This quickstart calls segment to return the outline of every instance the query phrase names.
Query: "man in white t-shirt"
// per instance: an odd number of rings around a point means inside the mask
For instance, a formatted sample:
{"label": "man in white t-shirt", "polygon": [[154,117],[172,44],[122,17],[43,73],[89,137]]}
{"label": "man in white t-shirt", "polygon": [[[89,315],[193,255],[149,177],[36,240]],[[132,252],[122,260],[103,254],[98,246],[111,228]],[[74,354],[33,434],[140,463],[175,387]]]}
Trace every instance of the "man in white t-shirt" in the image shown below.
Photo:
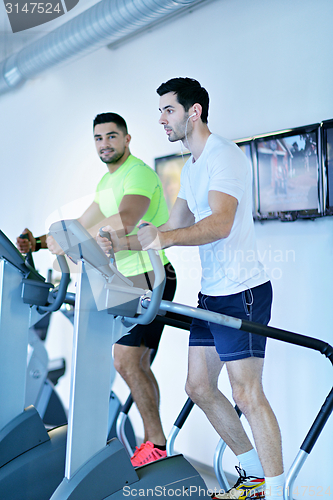
{"label": "man in white t-shirt", "polygon": [[[207,91],[195,80],[188,78],[174,78],[163,84],[157,89],[160,99],[160,118],[159,123],[163,125],[170,142],[181,140],[192,154],[182,170],[180,191],[167,223],[157,229],[150,224],[139,231],[138,237],[143,249],[153,248],[157,249],[178,246],[199,245],[202,270],[201,290],[198,307],[264,324],[269,323],[272,299],[272,291],[270,281],[257,257],[257,253],[252,215],[252,190],[251,169],[246,157],[235,144],[210,132],[207,124],[209,100]],[[266,338],[199,320],[192,321],[189,345],[189,364],[186,391],[191,398],[204,412],[215,429],[240,460],[241,468],[237,467],[239,479],[231,490],[217,498],[263,498],[265,493],[272,500],[281,498],[284,481],[280,430],[274,414],[263,392],[262,377]],[[218,388],[218,377],[225,363],[228,372],[234,400],[250,424],[257,450],[253,448],[233,407]]]}

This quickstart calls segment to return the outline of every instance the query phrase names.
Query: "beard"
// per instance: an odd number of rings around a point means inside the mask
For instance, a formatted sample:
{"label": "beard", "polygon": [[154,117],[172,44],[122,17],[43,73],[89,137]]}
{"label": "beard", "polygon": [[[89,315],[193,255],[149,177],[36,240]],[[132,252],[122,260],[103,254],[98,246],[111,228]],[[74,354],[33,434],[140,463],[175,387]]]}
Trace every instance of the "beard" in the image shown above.
{"label": "beard", "polygon": [[103,157],[103,153],[100,153],[99,156],[102,162],[103,162],[106,164],[112,164],[116,163],[124,156],[125,152],[125,150],[121,152],[117,152],[115,151],[110,153],[109,152],[110,156]]}
{"label": "beard", "polygon": [[180,123],[175,126],[176,127],[171,129],[172,131],[170,135],[168,137],[169,142],[184,141],[190,134],[192,130],[188,126],[188,113],[187,113],[181,123]]}

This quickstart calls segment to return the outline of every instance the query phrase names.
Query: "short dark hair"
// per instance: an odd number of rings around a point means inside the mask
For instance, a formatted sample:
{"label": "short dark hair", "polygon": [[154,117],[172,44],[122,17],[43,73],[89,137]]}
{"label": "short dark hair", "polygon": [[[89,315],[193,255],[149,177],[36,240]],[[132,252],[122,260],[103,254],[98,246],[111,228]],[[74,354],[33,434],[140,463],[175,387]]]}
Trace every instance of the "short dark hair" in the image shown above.
{"label": "short dark hair", "polygon": [[159,86],[157,90],[158,95],[161,96],[167,93],[171,92],[175,94],[179,103],[183,106],[186,112],[188,112],[189,108],[196,103],[200,104],[202,107],[202,113],[201,118],[203,123],[208,123],[209,95],[205,88],[202,87],[199,82],[194,79],[180,77],[171,79]]}
{"label": "short dark hair", "polygon": [[122,130],[125,136],[128,132],[126,121],[121,116],[117,114],[112,112],[109,112],[107,113],[98,114],[95,118],[93,122],[93,129],[94,129],[96,125],[100,124],[109,123],[111,122],[116,124],[118,128]]}

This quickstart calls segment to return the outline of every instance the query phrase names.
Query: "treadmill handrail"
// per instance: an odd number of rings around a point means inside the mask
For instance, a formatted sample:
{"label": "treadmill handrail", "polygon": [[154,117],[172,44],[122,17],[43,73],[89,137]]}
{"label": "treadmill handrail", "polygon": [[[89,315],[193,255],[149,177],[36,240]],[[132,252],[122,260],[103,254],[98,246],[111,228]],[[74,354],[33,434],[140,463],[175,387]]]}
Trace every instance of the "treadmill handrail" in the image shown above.
{"label": "treadmill handrail", "polygon": [[162,299],[166,281],[165,270],[158,252],[152,250],[148,250],[148,255],[150,259],[153,269],[154,273],[154,283],[152,293],[150,300],[150,304],[144,313],[139,316],[132,318],[125,317],[124,320],[131,323],[140,324],[148,324],[152,322],[155,318],[159,310]]}
{"label": "treadmill handrail", "polygon": [[118,273],[118,271],[110,268],[108,258],[99,246],[96,241],[82,225],[75,219],[70,219],[66,220],[60,220],[50,225],[49,232],[55,239],[65,253],[73,262],[77,263],[82,259],[96,269],[110,278],[114,275]]}
{"label": "treadmill handrail", "polygon": [[[318,351],[327,357],[333,365],[333,347],[328,343],[319,339],[310,337],[293,332],[240,319],[206,310],[162,300],[160,306],[160,311],[168,311],[205,320],[233,328],[267,337]],[[146,298],[141,306],[147,307],[150,299]]]}
{"label": "treadmill handrail", "polygon": [[62,304],[65,302],[67,290],[68,285],[70,281],[70,272],[68,264],[64,255],[58,255],[57,258],[61,271],[61,278],[60,282],[54,302],[46,306],[38,306],[37,309],[38,313],[53,312],[59,310]]}
{"label": "treadmill handrail", "polygon": [[[115,274],[122,279],[125,285],[130,282],[127,278],[122,275],[109,261],[97,242],[77,220],[73,219],[71,220],[63,220],[53,223],[50,227],[49,231],[61,246],[64,252],[72,258],[81,259],[89,264],[106,276],[111,277]],[[149,308],[144,313],[139,315],[134,318],[130,317],[124,317],[125,322],[131,324],[148,324],[153,321],[158,312],[160,303],[162,299],[166,280],[164,267],[160,258],[159,253],[153,250],[148,250],[148,254],[154,271],[154,284]],[[71,236],[75,237],[71,242]]]}
{"label": "treadmill handrail", "polygon": [[[24,276],[26,278],[45,283],[45,278],[37,272],[33,265],[30,265],[19,251],[4,233],[0,229],[0,258],[2,258],[8,262],[21,272]],[[53,312],[59,309],[65,300],[68,285],[70,281],[70,271],[65,256],[56,256],[62,273],[60,282],[55,300],[47,306],[37,306],[37,311],[42,314],[46,312]]]}

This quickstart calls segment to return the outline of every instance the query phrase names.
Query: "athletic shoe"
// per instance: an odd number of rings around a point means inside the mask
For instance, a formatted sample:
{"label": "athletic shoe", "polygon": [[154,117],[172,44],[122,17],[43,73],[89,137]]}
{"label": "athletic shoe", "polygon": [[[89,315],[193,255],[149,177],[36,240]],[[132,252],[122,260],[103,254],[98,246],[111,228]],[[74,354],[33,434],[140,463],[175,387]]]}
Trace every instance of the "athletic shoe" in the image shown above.
{"label": "athletic shoe", "polygon": [[149,441],[146,442],[141,444],[139,448],[137,447],[132,457],[131,458],[131,462],[134,467],[136,467],[158,460],[167,456],[166,450],[161,450],[155,447],[153,443]]}
{"label": "athletic shoe", "polygon": [[265,479],[252,476],[246,476],[246,472],[241,468],[236,466],[236,469],[239,475],[239,477],[235,485],[227,492],[223,494],[217,494],[212,496],[212,500],[224,500],[233,499],[244,500],[249,498],[254,499],[259,499],[263,500],[265,497]]}

